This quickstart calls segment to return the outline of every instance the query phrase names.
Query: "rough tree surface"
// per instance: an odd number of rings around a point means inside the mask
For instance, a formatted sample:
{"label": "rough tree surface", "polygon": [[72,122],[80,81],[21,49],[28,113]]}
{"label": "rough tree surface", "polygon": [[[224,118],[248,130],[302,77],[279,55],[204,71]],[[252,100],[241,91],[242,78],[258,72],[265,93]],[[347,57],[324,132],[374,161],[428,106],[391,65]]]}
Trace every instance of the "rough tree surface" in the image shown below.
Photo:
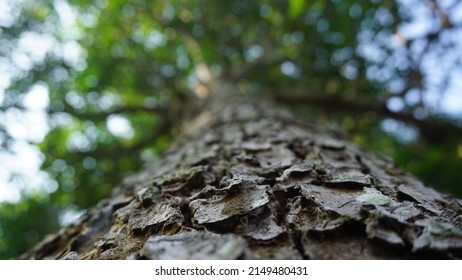
{"label": "rough tree surface", "polygon": [[212,98],[195,118],[185,123],[182,137],[158,160],[139,174],[126,180],[114,190],[112,195],[72,225],[49,237],[31,251],[21,257],[32,259],[291,259],[359,259],[462,258],[462,211],[461,202],[438,193],[395,167],[392,161],[362,150],[344,140],[341,136],[296,118],[286,111],[260,98],[236,94]]}

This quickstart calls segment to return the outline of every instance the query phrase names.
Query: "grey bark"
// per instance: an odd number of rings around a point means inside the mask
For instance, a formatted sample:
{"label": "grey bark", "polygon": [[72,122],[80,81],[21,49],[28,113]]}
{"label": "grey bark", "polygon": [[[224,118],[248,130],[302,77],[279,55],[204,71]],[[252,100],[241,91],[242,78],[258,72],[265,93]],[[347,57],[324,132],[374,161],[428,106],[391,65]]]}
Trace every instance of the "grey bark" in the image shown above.
{"label": "grey bark", "polygon": [[29,259],[283,259],[387,259],[462,258],[462,211],[461,202],[426,187],[422,182],[398,169],[391,160],[363,150],[343,139],[340,134],[296,118],[287,111],[261,98],[237,94],[209,98],[199,115],[184,123],[181,137],[164,155],[137,175],[127,179],[113,191],[111,196],[100,203],[74,224],[49,237],[35,248],[21,257]]}

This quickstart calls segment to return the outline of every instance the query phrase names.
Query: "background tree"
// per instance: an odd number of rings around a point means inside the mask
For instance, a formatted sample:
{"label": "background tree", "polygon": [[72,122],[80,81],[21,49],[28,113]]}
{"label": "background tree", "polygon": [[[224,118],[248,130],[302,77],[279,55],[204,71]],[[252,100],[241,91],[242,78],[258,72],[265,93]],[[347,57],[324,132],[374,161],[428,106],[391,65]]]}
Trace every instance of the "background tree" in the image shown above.
{"label": "background tree", "polygon": [[[15,256],[40,239],[44,233],[53,230],[69,216],[95,204],[125,177],[156,157],[170,142],[178,128],[174,125],[186,117],[182,114],[190,99],[208,94],[204,82],[211,76],[219,76],[236,84],[239,90],[250,93],[261,92],[278,101],[294,105],[294,110],[306,119],[345,130],[355,142],[394,157],[398,163],[436,187],[460,195],[461,168],[460,115],[448,114],[449,110],[462,112],[445,104],[457,104],[457,82],[460,78],[460,43],[456,35],[461,30],[460,3],[456,1],[375,1],[360,3],[353,1],[237,1],[214,2],[206,1],[131,1],[62,1],[19,1],[17,5],[2,3],[9,17],[2,17],[1,28],[3,77],[1,99],[2,162],[12,183],[23,189],[20,202],[2,204],[0,227],[0,251],[3,257]],[[29,180],[14,167],[14,155],[28,147],[27,142],[41,149],[43,180]],[[42,229],[34,225],[38,217],[51,223]],[[41,108],[33,95],[49,100]],[[32,123],[42,117],[46,125]],[[34,126],[43,128],[34,134]],[[20,130],[26,125],[29,134]]]}

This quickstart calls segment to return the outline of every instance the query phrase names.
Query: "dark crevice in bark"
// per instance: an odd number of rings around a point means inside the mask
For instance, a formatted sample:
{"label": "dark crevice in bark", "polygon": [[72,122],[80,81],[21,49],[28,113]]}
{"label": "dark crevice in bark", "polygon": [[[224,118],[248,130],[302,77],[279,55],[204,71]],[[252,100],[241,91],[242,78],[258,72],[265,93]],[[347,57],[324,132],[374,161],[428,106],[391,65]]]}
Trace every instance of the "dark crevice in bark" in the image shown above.
{"label": "dark crevice in bark", "polygon": [[363,172],[365,174],[370,174],[370,170],[368,166],[364,164],[361,156],[357,154],[356,155],[355,153],[354,158],[356,161],[361,167],[361,172]]}
{"label": "dark crevice in bark", "polygon": [[189,208],[188,204],[184,201],[182,201],[179,208],[183,217],[183,221],[182,225],[187,228],[193,228],[192,215]]}
{"label": "dark crevice in bark", "polygon": [[298,253],[299,253],[303,260],[308,260],[311,258],[305,252],[304,247],[302,241],[302,235],[300,231],[293,229],[291,229],[290,234],[289,232],[292,241],[293,241],[294,244]]}

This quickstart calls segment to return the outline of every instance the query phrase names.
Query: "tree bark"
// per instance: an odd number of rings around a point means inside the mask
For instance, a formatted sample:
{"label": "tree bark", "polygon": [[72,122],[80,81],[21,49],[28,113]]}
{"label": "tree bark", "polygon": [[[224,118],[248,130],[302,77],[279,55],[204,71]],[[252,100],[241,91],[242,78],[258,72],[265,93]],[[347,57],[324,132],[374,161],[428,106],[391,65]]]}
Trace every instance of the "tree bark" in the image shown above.
{"label": "tree bark", "polygon": [[383,259],[462,258],[462,209],[461,202],[426,187],[420,181],[398,169],[391,160],[360,149],[342,138],[341,134],[327,130],[319,125],[307,123],[293,116],[286,110],[257,96],[233,93],[211,95],[197,116],[183,124],[181,136],[164,155],[137,175],[126,179],[121,185],[115,188],[110,197],[101,202],[74,224],[49,237],[35,248],[21,257],[28,259],[307,259]]}

